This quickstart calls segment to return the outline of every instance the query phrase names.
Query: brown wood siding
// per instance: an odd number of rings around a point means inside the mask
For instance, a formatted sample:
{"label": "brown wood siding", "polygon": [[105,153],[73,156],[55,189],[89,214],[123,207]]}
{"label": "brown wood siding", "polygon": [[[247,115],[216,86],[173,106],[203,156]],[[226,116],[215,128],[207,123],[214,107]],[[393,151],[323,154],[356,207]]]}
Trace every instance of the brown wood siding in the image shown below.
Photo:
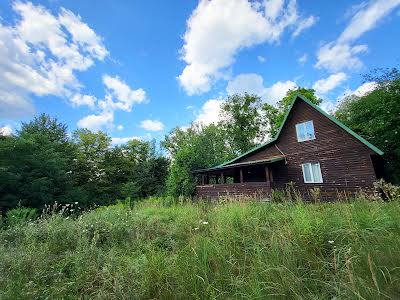
{"label": "brown wood siding", "polygon": [[241,198],[245,197],[256,198],[264,198],[270,196],[271,189],[269,185],[265,182],[249,182],[247,183],[221,184],[214,184],[199,186],[196,187],[196,196],[200,198],[213,198],[228,197]]}
{"label": "brown wood siding", "polygon": [[[361,190],[372,190],[373,183],[376,179],[375,173],[371,159],[372,150],[302,100],[297,100],[292,109],[281,132],[280,136],[276,143],[248,155],[235,162],[236,163],[269,158],[280,154],[276,146],[286,155],[287,161],[286,165],[273,168],[274,183],[277,188],[284,189],[287,183],[293,182],[304,198],[309,199],[309,190],[316,187],[320,188],[322,199],[327,200],[335,200],[341,195],[353,195]],[[323,184],[304,184],[301,164],[308,162],[320,162],[323,179]],[[295,125],[310,120],[314,121],[315,139],[310,141],[301,142],[297,141]]]}

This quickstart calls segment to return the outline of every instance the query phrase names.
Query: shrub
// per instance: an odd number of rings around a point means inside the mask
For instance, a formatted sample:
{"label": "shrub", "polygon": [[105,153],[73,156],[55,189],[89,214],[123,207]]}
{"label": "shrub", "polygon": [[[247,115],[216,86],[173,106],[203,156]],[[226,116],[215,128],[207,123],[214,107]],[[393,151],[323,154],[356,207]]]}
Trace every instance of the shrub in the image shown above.
{"label": "shrub", "polygon": [[6,218],[8,226],[11,226],[22,225],[28,222],[35,220],[38,216],[38,211],[34,208],[28,208],[20,207],[22,208],[17,208],[9,210],[6,214]]}

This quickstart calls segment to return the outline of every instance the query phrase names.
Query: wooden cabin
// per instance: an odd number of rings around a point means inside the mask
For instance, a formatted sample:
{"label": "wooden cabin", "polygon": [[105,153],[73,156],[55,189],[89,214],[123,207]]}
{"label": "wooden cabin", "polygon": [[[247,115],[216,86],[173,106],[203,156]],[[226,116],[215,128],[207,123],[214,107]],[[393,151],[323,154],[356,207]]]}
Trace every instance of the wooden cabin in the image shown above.
{"label": "wooden cabin", "polygon": [[272,189],[285,190],[289,184],[295,188],[304,199],[311,199],[311,189],[319,188],[321,200],[333,200],[343,197],[350,197],[361,191],[371,192],[380,169],[381,159],[383,152],[336,119],[302,96],[297,94],[275,138],[229,161],[215,167],[195,171],[198,182],[196,189],[196,196],[201,198],[236,197],[269,198]]}

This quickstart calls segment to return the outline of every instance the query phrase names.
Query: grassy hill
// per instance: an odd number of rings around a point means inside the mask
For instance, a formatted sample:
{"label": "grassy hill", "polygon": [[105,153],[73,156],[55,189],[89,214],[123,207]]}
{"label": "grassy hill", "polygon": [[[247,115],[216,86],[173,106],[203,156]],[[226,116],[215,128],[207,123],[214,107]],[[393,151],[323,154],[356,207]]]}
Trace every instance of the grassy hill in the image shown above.
{"label": "grassy hill", "polygon": [[100,208],[75,216],[53,213],[27,224],[4,226],[0,231],[0,299],[232,299],[400,299],[400,202],[378,202],[358,201],[350,203],[301,204],[297,203],[226,203],[214,205],[201,203],[195,204],[170,204],[168,199],[151,199],[131,207],[122,204]]}

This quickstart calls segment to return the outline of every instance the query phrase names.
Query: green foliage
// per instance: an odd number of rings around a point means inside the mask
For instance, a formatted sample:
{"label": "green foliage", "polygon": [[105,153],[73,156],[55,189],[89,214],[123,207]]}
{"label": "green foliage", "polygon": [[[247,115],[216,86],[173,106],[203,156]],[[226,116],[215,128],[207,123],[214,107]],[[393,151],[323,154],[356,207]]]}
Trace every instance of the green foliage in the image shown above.
{"label": "green foliage", "polygon": [[263,106],[263,111],[264,111],[268,135],[273,138],[277,133],[283,122],[284,118],[288,111],[290,106],[291,105],[296,94],[300,94],[318,106],[323,101],[315,95],[315,90],[299,87],[295,89],[289,90],[286,94],[286,96],[279,101],[275,107],[265,102]]}
{"label": "green foliage", "polygon": [[395,69],[393,70],[384,71],[383,75],[370,75],[366,78],[377,81],[377,88],[371,92],[361,97],[354,96],[348,97],[341,102],[335,114],[337,118],[384,152],[386,163],[385,167],[386,175],[391,182],[400,183],[400,84],[400,75]]}
{"label": "green foliage", "polygon": [[226,132],[229,143],[236,155],[246,152],[255,146],[255,141],[263,139],[265,134],[263,130],[263,119],[260,113],[262,102],[260,97],[255,95],[250,95],[246,93],[243,95],[235,94],[228,97],[222,104],[220,118],[221,116],[221,124]]}
{"label": "green foliage", "polygon": [[[28,123],[24,123],[17,135],[9,137],[1,137],[0,142],[0,210],[3,211],[20,206],[42,209],[47,205],[51,205],[56,202],[63,204],[78,202],[81,207],[108,204],[123,196],[129,196],[136,199],[160,194],[164,191],[169,161],[164,157],[157,153],[153,142],[132,141],[125,145],[118,147],[111,147],[111,138],[103,132],[94,133],[86,129],[81,129],[74,132],[72,138],[68,137],[66,125],[46,115],[41,115]],[[132,187],[128,188],[129,184],[134,184],[137,188],[134,195]]]}
{"label": "green foliage", "polygon": [[49,204],[55,201],[63,203],[73,202],[80,197],[71,174],[73,166],[73,152],[74,146],[66,141],[66,130],[64,126],[51,119],[43,115],[31,122],[23,125],[21,130],[18,136],[4,138],[0,140],[0,206],[4,209],[16,207],[18,205],[36,208],[42,208],[45,204]]}
{"label": "green foliage", "polygon": [[192,170],[207,168],[221,163],[235,156],[226,144],[227,134],[221,127],[213,124],[207,126],[192,125],[189,129],[185,130],[177,128],[170,134],[165,139],[162,144],[173,156],[172,162],[167,181],[167,187],[169,195],[177,196],[182,195],[189,196],[193,194],[195,186],[195,178],[193,177]]}
{"label": "green foliage", "polygon": [[132,208],[123,204],[100,208],[87,212],[75,219],[54,215],[29,224],[0,230],[0,299],[247,299],[399,299],[400,257],[397,250],[400,246],[400,201],[374,202],[357,201],[350,203],[321,204],[309,205],[298,203],[233,203],[209,205],[203,203],[178,205],[167,199],[153,199],[137,204]]}
{"label": "green foliage", "polygon": [[10,226],[24,225],[28,222],[35,220],[38,216],[38,211],[36,210],[38,209],[21,207],[22,208],[17,208],[7,211],[6,215],[7,225]]}

